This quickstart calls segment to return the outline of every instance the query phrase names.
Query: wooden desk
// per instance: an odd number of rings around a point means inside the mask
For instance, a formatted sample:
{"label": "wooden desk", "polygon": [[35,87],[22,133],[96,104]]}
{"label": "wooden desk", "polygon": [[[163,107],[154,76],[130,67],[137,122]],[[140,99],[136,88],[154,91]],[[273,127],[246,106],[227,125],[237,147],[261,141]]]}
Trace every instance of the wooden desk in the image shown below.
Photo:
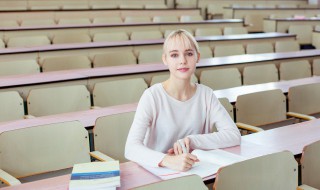
{"label": "wooden desk", "polygon": [[[267,18],[271,15],[273,14],[277,14],[281,15],[285,14],[291,17],[292,15],[299,14],[297,15],[314,16],[318,14],[319,14],[319,8],[240,8],[224,7],[225,13],[226,13],[226,17],[224,17],[229,19],[234,18],[243,19],[248,15],[258,15],[262,16],[261,18],[257,19],[254,20],[253,25],[258,25],[263,22],[263,18]],[[261,28],[260,31],[263,31],[263,28]]]}
{"label": "wooden desk", "polygon": [[[241,145],[239,146],[227,148],[224,150],[243,156],[247,158],[251,158],[285,150],[291,151],[294,155],[298,155],[302,153],[303,147],[320,139],[320,119],[309,121],[279,128],[248,135],[242,137]],[[128,189],[145,184],[160,181],[160,179],[152,175],[136,164],[132,162],[129,162],[120,164],[121,176],[121,187],[116,189],[121,190]],[[23,184],[21,185],[3,188],[5,190],[42,190],[50,188],[56,190],[67,190],[70,177],[70,175],[63,175],[63,176],[51,178]]]}

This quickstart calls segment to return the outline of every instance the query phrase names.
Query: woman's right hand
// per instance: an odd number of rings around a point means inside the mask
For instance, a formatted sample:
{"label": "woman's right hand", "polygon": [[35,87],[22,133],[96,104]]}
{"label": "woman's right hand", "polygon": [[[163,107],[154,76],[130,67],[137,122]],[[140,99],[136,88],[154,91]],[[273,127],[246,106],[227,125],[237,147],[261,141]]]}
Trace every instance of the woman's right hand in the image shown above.
{"label": "woman's right hand", "polygon": [[174,170],[183,171],[187,171],[192,168],[193,164],[198,161],[199,161],[197,157],[195,155],[188,153],[183,153],[185,154],[175,155],[169,155],[167,154],[160,163],[159,166],[164,167],[166,167]]}

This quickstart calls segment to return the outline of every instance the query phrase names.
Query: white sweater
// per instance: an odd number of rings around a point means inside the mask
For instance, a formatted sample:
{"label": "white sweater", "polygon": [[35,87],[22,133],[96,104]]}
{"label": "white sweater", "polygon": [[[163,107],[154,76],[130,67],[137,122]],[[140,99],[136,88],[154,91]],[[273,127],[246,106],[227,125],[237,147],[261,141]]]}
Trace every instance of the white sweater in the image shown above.
{"label": "white sweater", "polygon": [[[185,137],[189,137],[191,141],[190,148],[193,149],[204,149],[204,150],[221,148],[238,145],[240,144],[240,135],[239,131],[227,112],[216,97],[210,88],[200,84],[196,84],[197,88],[195,94],[189,100],[182,102],[168,95],[160,82],[147,89],[142,96],[139,102],[133,123],[129,132],[125,149],[125,157],[130,160],[142,164],[157,167],[162,160],[168,150],[173,147],[174,142]],[[219,132],[213,132],[217,130]]]}

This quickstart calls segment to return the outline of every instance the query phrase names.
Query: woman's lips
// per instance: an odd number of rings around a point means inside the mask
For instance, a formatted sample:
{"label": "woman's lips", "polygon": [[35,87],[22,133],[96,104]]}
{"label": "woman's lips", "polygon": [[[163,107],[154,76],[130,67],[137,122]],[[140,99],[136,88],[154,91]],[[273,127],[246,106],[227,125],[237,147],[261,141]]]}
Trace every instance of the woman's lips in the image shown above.
{"label": "woman's lips", "polygon": [[179,68],[178,71],[182,72],[186,72],[190,69],[188,68]]}

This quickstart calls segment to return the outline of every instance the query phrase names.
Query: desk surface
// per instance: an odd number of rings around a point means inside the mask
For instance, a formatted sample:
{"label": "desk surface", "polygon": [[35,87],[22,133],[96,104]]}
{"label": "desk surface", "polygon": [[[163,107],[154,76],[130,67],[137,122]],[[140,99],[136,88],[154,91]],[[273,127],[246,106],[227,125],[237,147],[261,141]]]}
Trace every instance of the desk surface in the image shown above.
{"label": "desk surface", "polygon": [[[288,150],[292,152],[296,155],[301,154],[304,146],[305,146],[320,139],[320,119],[309,121],[270,130],[245,136],[242,137],[241,146],[232,147],[225,149],[227,151],[244,156],[244,157],[251,158],[268,154],[281,151]],[[121,187],[117,190],[123,190],[149,183],[160,181],[160,179],[154,176],[135,163],[131,162],[128,162],[120,164],[121,176]],[[5,190],[42,190],[46,189],[55,190],[67,190],[70,177],[70,175],[63,175],[63,176],[51,178],[23,184],[21,185],[3,188]]]}

